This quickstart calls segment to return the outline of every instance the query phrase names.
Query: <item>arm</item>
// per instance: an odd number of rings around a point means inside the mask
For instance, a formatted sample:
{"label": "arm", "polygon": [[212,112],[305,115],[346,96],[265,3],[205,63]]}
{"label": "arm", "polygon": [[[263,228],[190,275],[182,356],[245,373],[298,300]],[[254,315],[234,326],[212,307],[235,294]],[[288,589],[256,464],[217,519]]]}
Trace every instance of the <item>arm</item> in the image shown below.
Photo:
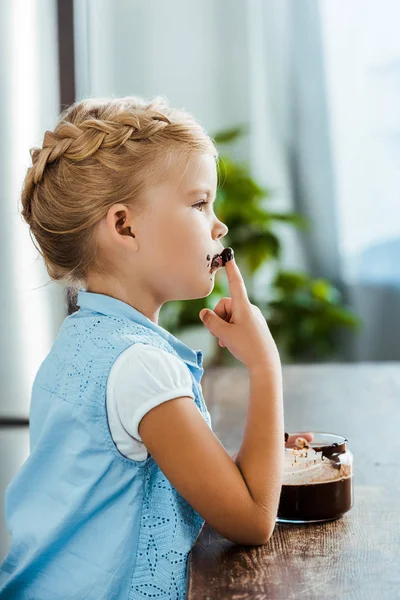
{"label": "arm", "polygon": [[274,368],[259,369],[249,373],[251,386],[246,427],[242,445],[235,463],[210,429],[191,398],[184,397],[171,400],[156,407],[147,413],[140,422],[139,429],[140,435],[146,447],[168,479],[177,490],[210,525],[226,538],[236,543],[254,545],[263,544],[269,539],[274,526],[281,484],[281,463],[280,456],[283,451],[283,439],[281,378],[280,365],[276,364]]}

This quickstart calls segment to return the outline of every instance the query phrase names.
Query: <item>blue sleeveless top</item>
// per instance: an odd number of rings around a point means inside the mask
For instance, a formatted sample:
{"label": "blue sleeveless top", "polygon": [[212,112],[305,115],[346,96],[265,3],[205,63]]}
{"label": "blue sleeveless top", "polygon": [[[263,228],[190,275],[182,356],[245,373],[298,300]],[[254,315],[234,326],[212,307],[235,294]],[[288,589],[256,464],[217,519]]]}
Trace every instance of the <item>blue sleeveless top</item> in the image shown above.
{"label": "blue sleeveless top", "polygon": [[211,422],[202,393],[201,385],[203,353],[193,350],[128,304],[106,295],[80,291],[78,297],[79,310],[66,318],[50,351],[38,370],[33,385],[30,412],[30,455],[8,487],[6,493],[6,523],[12,538],[10,550],[0,567],[0,600],[112,600],[185,599],[186,571],[188,555],[205,522],[168,481],[150,455],[142,462],[123,457],[111,438],[106,409],[106,388],[108,375],[115,360],[129,346],[135,343],[151,344],[177,356],[186,364],[191,374],[195,403],[211,428]]}

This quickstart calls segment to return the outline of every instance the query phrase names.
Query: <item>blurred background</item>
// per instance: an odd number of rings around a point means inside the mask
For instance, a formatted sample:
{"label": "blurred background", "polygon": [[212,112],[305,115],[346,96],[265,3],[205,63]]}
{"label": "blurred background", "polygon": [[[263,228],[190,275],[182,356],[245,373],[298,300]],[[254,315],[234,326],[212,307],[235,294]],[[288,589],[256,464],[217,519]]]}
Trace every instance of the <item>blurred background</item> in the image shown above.
{"label": "blurred background", "polygon": [[[19,193],[30,160],[29,148],[41,145],[45,129],[52,129],[62,108],[81,98],[138,95],[148,99],[163,94],[171,105],[189,110],[215,140],[220,153],[220,181],[215,212],[230,228],[223,245],[232,246],[245,277],[251,300],[261,307],[276,338],[284,363],[339,361],[391,361],[400,360],[400,189],[400,38],[396,30],[400,17],[400,4],[393,0],[202,0],[5,0],[0,3],[0,231],[2,284],[0,322],[1,363],[0,396],[0,450],[2,459],[0,485],[0,561],[9,544],[3,522],[5,487],[29,453],[28,418],[32,382],[66,315],[75,310],[74,299],[64,286],[51,282],[19,213]],[[202,306],[213,308],[221,297],[229,294],[223,269],[216,276],[215,291],[206,299],[164,305],[159,323],[194,348],[203,350],[206,368],[237,363],[202,326],[197,316]]]}

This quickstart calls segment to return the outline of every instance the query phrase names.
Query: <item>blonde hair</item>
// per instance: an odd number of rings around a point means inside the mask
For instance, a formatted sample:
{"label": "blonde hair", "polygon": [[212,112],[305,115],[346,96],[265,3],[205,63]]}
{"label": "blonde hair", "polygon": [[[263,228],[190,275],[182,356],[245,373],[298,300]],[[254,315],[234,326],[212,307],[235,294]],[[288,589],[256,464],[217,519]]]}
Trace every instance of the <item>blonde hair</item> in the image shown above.
{"label": "blonde hair", "polygon": [[54,130],[45,132],[42,148],[31,148],[32,166],[27,170],[21,196],[23,217],[30,227],[32,241],[43,258],[49,275],[53,280],[64,281],[75,290],[85,286],[88,268],[101,269],[96,238],[96,226],[106,215],[110,207],[116,203],[126,203],[139,213],[143,208],[143,194],[148,187],[157,183],[163,176],[166,158],[171,160],[171,152],[188,158],[192,152],[211,153],[217,158],[216,146],[199,123],[187,112],[169,107],[165,97],[157,97],[149,102],[137,97],[107,99],[87,99],[74,103],[62,112]]}

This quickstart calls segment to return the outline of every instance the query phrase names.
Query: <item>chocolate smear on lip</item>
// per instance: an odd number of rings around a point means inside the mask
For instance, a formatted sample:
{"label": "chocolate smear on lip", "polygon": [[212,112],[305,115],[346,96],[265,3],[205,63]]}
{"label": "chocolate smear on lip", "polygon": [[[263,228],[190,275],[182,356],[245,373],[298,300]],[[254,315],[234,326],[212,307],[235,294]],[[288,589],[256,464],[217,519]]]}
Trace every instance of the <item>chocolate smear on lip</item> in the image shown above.
{"label": "chocolate smear on lip", "polygon": [[[228,247],[227,247],[219,254],[214,255],[214,256],[211,263],[211,267],[213,268],[217,268],[221,266],[225,266],[228,261],[232,260],[234,256],[234,252],[232,248]],[[222,265],[221,265],[221,261],[222,261]]]}
{"label": "chocolate smear on lip", "polygon": [[[219,255],[217,254],[215,255],[214,255],[211,261],[211,267],[218,266],[218,260],[217,260]],[[207,255],[207,259],[209,256],[211,255]]]}

